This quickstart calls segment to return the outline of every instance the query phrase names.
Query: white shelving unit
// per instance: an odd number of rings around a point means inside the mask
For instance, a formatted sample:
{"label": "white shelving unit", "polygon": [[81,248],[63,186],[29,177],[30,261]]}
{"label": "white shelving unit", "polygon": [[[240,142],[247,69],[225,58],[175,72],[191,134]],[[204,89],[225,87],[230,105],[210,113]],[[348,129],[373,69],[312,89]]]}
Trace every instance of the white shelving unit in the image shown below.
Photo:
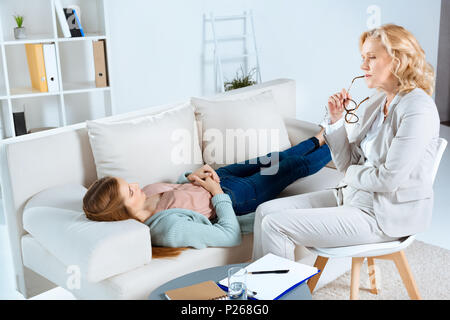
{"label": "white shelving unit", "polygon": [[[25,113],[27,129],[32,129],[38,127],[59,127],[67,125],[114,114],[114,107],[112,93],[111,56],[109,31],[106,6],[108,0],[60,0],[63,7],[70,5],[79,5],[81,13],[81,24],[86,37],[64,38],[57,17],[54,7],[54,0],[1,0],[0,5],[0,100],[2,124],[2,138],[15,137],[13,113],[15,109],[26,108]],[[26,43],[55,43],[60,92],[40,92],[32,88],[29,74],[25,48]],[[105,39],[109,83],[108,87],[97,88],[95,84],[95,74],[92,41]],[[14,39],[13,30],[16,25],[13,18],[15,14],[23,15],[27,38],[19,40]]]}

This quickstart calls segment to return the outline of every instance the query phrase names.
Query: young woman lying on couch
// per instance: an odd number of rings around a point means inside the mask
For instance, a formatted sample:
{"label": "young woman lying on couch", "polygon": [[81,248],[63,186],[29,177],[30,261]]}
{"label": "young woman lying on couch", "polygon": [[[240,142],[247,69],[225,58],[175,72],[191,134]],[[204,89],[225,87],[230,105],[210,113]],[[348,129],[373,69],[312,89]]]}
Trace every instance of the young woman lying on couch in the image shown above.
{"label": "young woman lying on couch", "polygon": [[[88,219],[98,221],[118,221],[132,218],[149,226],[153,246],[175,248],[186,247],[203,248],[211,246],[228,247],[240,244],[241,238],[240,226],[236,216],[254,212],[259,204],[275,198],[283,189],[298,179],[315,173],[325,166],[331,159],[330,151],[323,139],[323,129],[319,134],[284,151],[270,153],[265,156],[222,167],[215,171],[208,164],[192,173],[183,173],[176,184],[164,183],[154,183],[140,189],[138,185],[117,177],[104,177],[94,182],[89,188],[83,199],[83,209]],[[174,255],[181,251],[175,250]]]}

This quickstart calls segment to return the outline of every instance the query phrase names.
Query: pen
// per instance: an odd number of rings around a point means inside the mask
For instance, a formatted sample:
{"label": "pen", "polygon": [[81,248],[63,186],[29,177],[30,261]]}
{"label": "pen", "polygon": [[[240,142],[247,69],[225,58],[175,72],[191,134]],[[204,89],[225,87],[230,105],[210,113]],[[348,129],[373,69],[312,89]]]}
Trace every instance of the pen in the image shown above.
{"label": "pen", "polygon": [[272,270],[262,271],[258,271],[248,272],[248,274],[272,274],[270,273],[280,274],[289,272],[289,270],[287,269],[285,270]]}
{"label": "pen", "polygon": [[247,293],[248,297],[250,297],[254,298],[257,294],[257,292],[250,290],[247,289]]}

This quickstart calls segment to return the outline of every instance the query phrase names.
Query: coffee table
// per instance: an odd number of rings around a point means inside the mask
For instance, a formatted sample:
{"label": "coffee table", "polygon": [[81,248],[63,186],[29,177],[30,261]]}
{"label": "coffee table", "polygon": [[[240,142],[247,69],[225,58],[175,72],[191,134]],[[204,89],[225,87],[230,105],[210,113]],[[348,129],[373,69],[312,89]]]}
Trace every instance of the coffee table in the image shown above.
{"label": "coffee table", "polygon": [[[233,264],[205,269],[190,273],[172,280],[155,289],[148,297],[149,300],[167,300],[164,293],[169,290],[191,285],[205,281],[210,280],[217,282],[227,277],[227,270],[232,267],[245,267],[250,263],[243,263],[239,264]],[[301,284],[281,297],[279,300],[312,300],[309,288],[305,280],[305,282]]]}

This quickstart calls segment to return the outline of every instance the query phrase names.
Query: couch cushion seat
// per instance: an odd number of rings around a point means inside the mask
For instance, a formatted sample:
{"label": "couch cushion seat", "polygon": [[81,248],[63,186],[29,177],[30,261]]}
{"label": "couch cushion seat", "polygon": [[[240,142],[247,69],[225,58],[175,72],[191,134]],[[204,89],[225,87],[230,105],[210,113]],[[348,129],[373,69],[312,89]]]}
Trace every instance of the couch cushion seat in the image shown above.
{"label": "couch cushion seat", "polygon": [[253,234],[244,234],[240,246],[228,248],[208,248],[200,250],[190,249],[183,252],[177,257],[173,258],[152,259],[148,264],[95,283],[87,281],[82,275],[79,282],[79,288],[67,287],[76,284],[72,278],[78,275],[50,253],[31,236],[28,234],[22,237],[22,246],[25,266],[43,275],[48,275],[48,279],[56,283],[62,284],[64,288],[68,289],[79,299],[124,299],[147,299],[151,292],[161,285],[173,279],[192,272],[212,267],[249,261],[251,257],[253,242]]}

